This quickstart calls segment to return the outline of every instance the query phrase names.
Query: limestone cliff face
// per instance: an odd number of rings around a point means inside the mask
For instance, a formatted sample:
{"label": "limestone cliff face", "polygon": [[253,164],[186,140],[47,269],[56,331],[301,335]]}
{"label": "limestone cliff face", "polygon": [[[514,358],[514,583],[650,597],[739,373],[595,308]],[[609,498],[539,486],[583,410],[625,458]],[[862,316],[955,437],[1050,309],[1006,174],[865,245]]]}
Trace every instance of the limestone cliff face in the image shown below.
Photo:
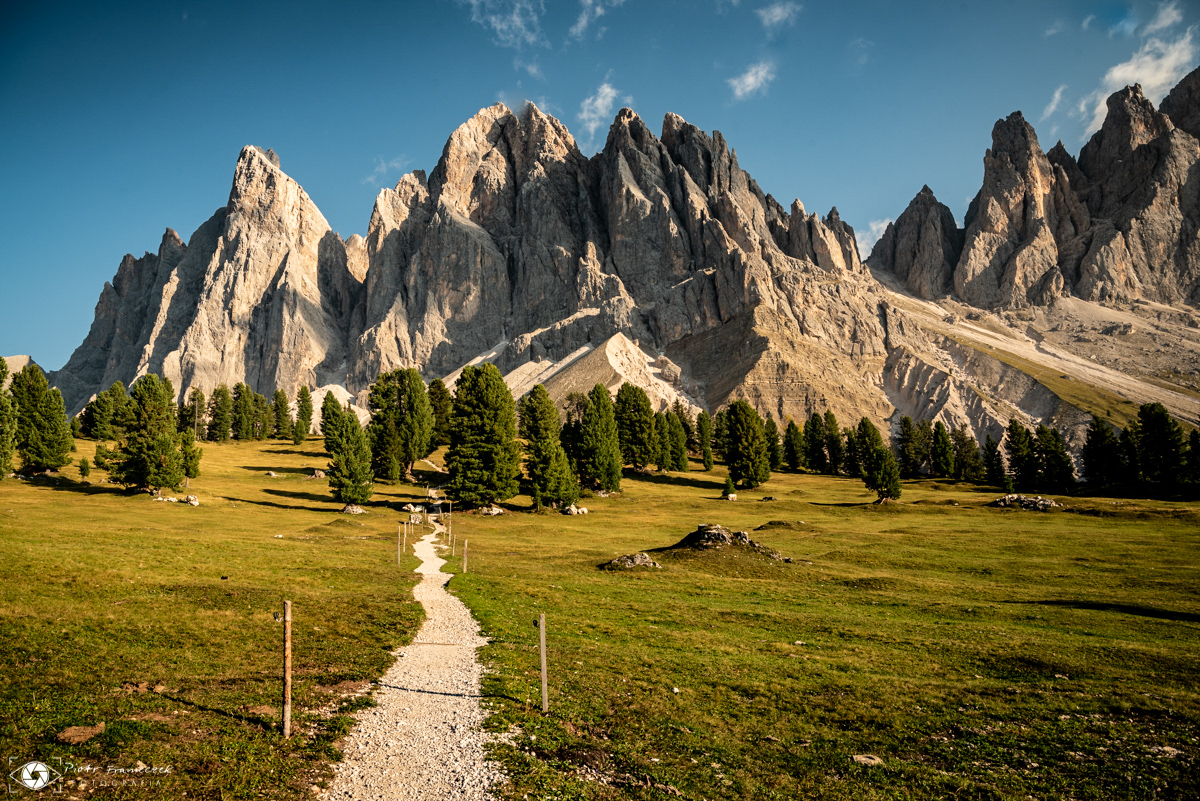
{"label": "limestone cliff face", "polygon": [[932,299],[944,296],[952,287],[953,271],[963,247],[963,232],[959,229],[949,208],[938,202],[929,186],[924,187],[894,223],[890,223],[867,261],[872,268],[895,274],[911,293],[923,299]]}

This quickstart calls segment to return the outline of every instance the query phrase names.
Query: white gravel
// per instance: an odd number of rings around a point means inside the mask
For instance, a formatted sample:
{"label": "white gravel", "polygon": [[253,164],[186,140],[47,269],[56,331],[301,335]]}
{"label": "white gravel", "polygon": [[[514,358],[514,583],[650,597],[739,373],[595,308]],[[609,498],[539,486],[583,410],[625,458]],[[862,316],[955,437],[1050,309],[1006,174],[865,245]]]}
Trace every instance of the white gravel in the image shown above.
{"label": "white gravel", "polygon": [[321,797],[330,801],[349,799],[379,801],[437,801],[492,799],[488,788],[504,778],[497,765],[485,758],[484,744],[493,738],[481,730],[484,716],[480,703],[481,669],[474,650],[487,642],[479,634],[479,627],[464,604],[444,589],[452,574],[439,572],[445,562],[436,555],[434,539],[444,528],[435,523],[435,531],[414,545],[414,554],[423,561],[417,572],[424,576],[414,589],[414,598],[423,604],[427,617],[412,644],[400,650],[395,663],[382,678],[374,697],[379,706],[358,713],[358,722],[344,744],[344,760],[335,766],[335,779]]}

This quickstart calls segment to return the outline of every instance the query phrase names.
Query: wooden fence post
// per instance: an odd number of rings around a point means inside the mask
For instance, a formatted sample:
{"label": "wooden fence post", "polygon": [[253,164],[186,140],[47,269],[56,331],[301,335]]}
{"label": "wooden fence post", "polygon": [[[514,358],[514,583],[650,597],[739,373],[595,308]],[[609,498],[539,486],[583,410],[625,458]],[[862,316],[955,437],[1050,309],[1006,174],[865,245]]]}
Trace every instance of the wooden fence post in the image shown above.
{"label": "wooden fence post", "polygon": [[542,710],[544,714],[548,712],[548,698],[547,665],[546,640],[546,622],[545,613],[540,613],[539,618],[540,654],[541,672],[541,680]]}
{"label": "wooden fence post", "polygon": [[284,681],[282,723],[283,735],[285,739],[290,738],[291,730],[292,671],[292,640],[291,636],[292,622],[292,612],[291,601],[284,600]]}
{"label": "wooden fence post", "polygon": [[406,534],[404,537],[403,541],[401,540],[403,529],[403,523],[398,524],[398,543],[397,564],[400,565],[402,555],[406,547]]}
{"label": "wooden fence post", "polygon": [[467,562],[468,558],[468,552],[469,540],[464,540],[463,572],[464,574],[468,572]]}

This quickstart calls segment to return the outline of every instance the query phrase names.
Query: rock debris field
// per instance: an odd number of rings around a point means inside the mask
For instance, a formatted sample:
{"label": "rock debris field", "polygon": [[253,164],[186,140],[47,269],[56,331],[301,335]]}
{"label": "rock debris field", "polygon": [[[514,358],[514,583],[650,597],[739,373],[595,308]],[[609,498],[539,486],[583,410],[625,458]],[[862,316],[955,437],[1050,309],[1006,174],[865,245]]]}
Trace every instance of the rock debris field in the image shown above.
{"label": "rock debris field", "polygon": [[418,801],[480,800],[493,798],[488,788],[504,778],[497,765],[486,758],[483,746],[493,737],[482,730],[484,715],[480,703],[481,669],[474,650],[486,643],[467,607],[444,589],[452,574],[439,572],[445,562],[437,556],[433,539],[445,529],[435,523],[435,531],[414,545],[414,554],[423,561],[417,572],[424,576],[414,590],[414,598],[423,604],[427,617],[412,644],[401,650],[394,665],[386,672],[374,697],[379,705],[358,714],[358,722],[344,744],[344,759],[335,766],[335,778],[321,797],[327,801]]}

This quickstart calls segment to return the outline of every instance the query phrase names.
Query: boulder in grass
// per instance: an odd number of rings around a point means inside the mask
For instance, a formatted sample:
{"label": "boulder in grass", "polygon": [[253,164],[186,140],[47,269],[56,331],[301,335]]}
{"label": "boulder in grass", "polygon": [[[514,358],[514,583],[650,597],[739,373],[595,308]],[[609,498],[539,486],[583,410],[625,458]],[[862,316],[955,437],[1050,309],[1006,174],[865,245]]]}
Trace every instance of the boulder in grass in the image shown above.
{"label": "boulder in grass", "polygon": [[365,510],[356,504],[347,504],[341,511],[341,513],[355,515],[364,514]]}
{"label": "boulder in grass", "polygon": [[875,755],[867,754],[862,754],[858,755],[853,755],[852,759],[855,763],[868,766],[879,766],[883,764],[883,760]]}
{"label": "boulder in grass", "polygon": [[644,552],[633,554],[620,556],[600,566],[603,570],[616,570],[642,568],[646,568],[661,569],[661,565],[650,558],[648,554]]}
{"label": "boulder in grass", "polygon": [[791,557],[784,557],[778,552],[751,539],[746,531],[733,532],[722,526],[714,524],[699,524],[696,530],[685,537],[670,549],[687,549],[704,550],[735,546],[747,547],[770,559],[786,562],[792,562]]}
{"label": "boulder in grass", "polygon": [[189,505],[195,507],[199,507],[200,503],[197,496],[193,495],[186,495],[185,502]]}

